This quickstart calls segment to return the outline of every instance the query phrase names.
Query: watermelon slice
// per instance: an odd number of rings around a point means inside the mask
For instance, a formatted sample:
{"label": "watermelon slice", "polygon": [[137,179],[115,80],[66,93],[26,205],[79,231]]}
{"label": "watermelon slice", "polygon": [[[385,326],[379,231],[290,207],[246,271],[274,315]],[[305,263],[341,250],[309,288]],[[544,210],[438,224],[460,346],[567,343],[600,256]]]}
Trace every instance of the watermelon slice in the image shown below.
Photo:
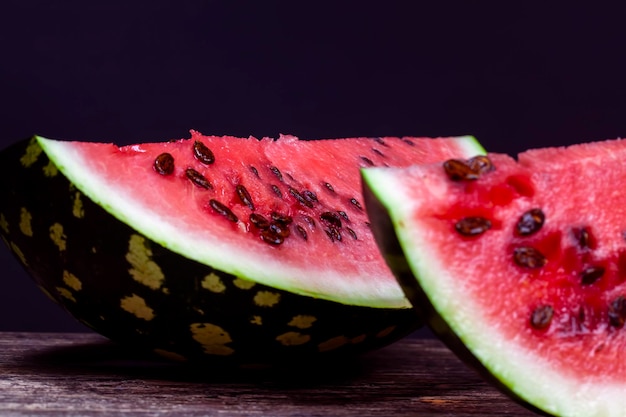
{"label": "watermelon slice", "polygon": [[263,362],[323,352],[363,351],[391,342],[421,325],[377,249],[362,202],[359,168],[374,165],[399,165],[473,155],[484,152],[473,138],[361,138],[338,140],[301,141],[292,136],[267,139],[204,136],[192,130],[190,139],[118,147],[111,144],[55,141],[39,137],[17,144],[0,155],[0,191],[5,196],[0,204],[0,230],[6,243],[49,295],[87,325],[113,339],[151,347],[167,355],[186,358],[227,357],[235,362]]}
{"label": "watermelon slice", "polygon": [[626,141],[615,140],[557,148],[530,150],[519,155],[517,161],[505,155],[494,154],[466,161],[456,160],[401,169],[375,168],[364,171],[365,200],[378,243],[412,303],[433,329],[459,356],[475,366],[506,392],[530,407],[559,416],[626,416],[626,233],[626,193],[621,190],[626,180]]}

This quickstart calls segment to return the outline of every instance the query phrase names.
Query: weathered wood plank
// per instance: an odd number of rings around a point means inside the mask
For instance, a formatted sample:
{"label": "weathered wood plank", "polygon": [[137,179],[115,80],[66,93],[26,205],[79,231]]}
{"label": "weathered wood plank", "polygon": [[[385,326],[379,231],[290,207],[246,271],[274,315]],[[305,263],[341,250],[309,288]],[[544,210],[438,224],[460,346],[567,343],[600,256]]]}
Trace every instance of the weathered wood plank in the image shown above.
{"label": "weathered wood plank", "polygon": [[161,361],[118,346],[95,334],[15,333],[0,333],[0,415],[95,416],[135,415],[142,416],[368,416],[530,416],[534,415],[486,384],[472,371],[467,368],[436,340],[410,338],[360,358],[339,363],[311,364],[302,368],[224,371]]}

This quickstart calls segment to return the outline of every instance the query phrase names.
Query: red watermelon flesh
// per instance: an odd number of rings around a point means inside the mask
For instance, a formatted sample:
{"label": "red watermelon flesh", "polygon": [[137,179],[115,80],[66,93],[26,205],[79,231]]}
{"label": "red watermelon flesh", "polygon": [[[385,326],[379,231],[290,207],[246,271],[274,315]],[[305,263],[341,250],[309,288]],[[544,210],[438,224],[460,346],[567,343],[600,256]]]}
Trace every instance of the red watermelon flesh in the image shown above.
{"label": "red watermelon flesh", "polygon": [[472,137],[440,139],[412,138],[361,138],[334,140],[303,141],[291,136],[281,136],[278,140],[266,139],[205,136],[192,130],[190,139],[119,147],[111,144],[54,141],[38,137],[39,143],[51,160],[77,188],[116,217],[170,250],[228,273],[277,288],[348,304],[378,307],[408,307],[407,302],[379,253],[373,239],[361,196],[359,168],[389,165],[402,166],[482,153],[482,149]]}
{"label": "red watermelon flesh", "polygon": [[[475,178],[451,176],[455,169],[440,163],[401,169],[371,169],[364,172],[367,208],[373,222],[387,227],[373,229],[382,249],[412,302],[427,318],[433,328],[460,356],[484,371],[509,393],[537,408],[559,416],[626,416],[626,410],[626,274],[626,193],[622,191],[626,180],[626,141],[616,140],[559,148],[537,149],[520,154],[517,161],[505,155],[489,154],[494,170],[486,170]],[[387,234],[394,234],[406,261],[406,270]]]}

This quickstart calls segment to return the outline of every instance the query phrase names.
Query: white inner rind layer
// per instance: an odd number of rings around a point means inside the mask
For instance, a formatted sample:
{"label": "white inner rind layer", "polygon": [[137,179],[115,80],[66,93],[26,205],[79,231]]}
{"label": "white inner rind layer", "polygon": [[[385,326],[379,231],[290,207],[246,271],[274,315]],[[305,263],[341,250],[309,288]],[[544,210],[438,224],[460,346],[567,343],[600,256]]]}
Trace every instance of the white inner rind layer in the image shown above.
{"label": "white inner rind layer", "polygon": [[415,214],[432,199],[445,198],[446,187],[433,184],[429,191],[429,199],[409,199],[405,197],[412,194],[407,188],[412,181],[402,182],[408,176],[414,178],[420,175],[419,171],[408,175],[406,170],[371,168],[364,171],[364,181],[379,201],[386,209],[394,228],[397,237],[418,284],[426,295],[437,313],[470,351],[492,375],[522,399],[538,408],[556,416],[585,417],[626,417],[626,384],[605,381],[560,372],[558,365],[550,363],[533,351],[526,348],[517,340],[505,337],[496,323],[485,320],[480,305],[463,290],[462,277],[452,275],[444,262],[450,255],[438,253],[438,247],[429,243],[427,237],[431,231]]}
{"label": "white inner rind layer", "polygon": [[[83,155],[69,142],[58,141],[37,137],[40,146],[63,174],[83,193],[119,220],[173,252],[236,276],[286,291],[351,305],[381,308],[409,308],[410,304],[399,287],[394,281],[376,279],[368,262],[355,263],[354,276],[338,277],[331,264],[323,265],[327,260],[313,261],[309,270],[291,266],[265,255],[261,255],[253,249],[231,244],[217,236],[179,228],[172,218],[162,218],[147,206],[141,203],[128,191],[115,187],[85,167]],[[472,136],[455,137],[469,156],[484,154],[484,150]],[[315,277],[306,279],[313,272]]]}

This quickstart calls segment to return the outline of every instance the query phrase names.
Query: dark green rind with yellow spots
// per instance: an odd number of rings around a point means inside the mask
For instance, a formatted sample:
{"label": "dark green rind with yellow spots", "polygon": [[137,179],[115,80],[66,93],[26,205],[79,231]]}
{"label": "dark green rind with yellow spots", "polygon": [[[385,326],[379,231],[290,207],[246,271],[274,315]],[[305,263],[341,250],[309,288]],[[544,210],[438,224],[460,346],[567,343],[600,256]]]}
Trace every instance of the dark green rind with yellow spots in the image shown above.
{"label": "dark green rind with yellow spots", "polygon": [[35,140],[24,140],[0,152],[0,233],[3,240],[46,294],[84,324],[115,341],[150,350],[174,359],[215,362],[224,365],[266,364],[341,354],[355,354],[387,345],[417,329],[422,324],[411,309],[384,309],[352,306],[295,294],[247,281],[188,259],[160,246],[121,222],[86,197],[67,180],[48,159]]}

